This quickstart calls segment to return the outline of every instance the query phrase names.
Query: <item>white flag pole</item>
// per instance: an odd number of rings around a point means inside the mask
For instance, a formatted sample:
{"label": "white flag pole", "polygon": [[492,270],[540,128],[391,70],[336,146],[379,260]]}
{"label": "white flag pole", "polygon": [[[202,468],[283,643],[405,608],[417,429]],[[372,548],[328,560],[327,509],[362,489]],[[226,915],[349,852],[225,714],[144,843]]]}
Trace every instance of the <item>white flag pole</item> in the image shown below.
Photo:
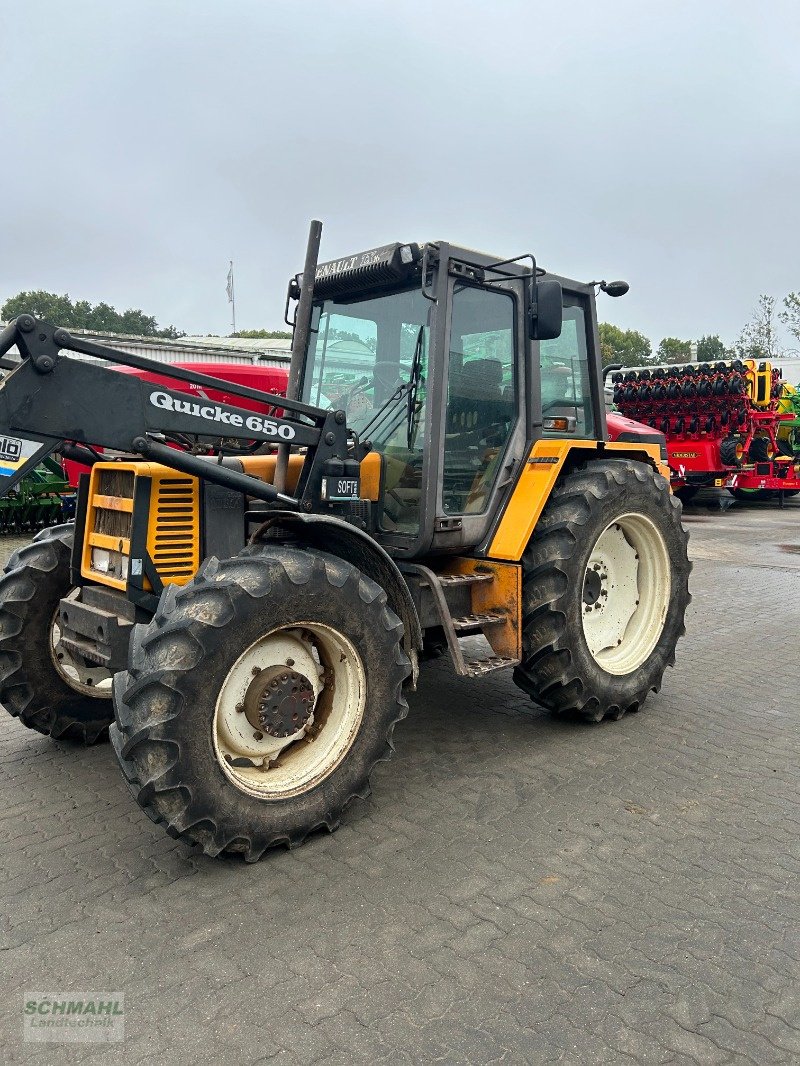
{"label": "white flag pole", "polygon": [[227,284],[226,288],[228,299],[232,306],[232,333],[236,333],[235,306],[235,295],[233,269],[233,262],[231,259],[227,280]]}

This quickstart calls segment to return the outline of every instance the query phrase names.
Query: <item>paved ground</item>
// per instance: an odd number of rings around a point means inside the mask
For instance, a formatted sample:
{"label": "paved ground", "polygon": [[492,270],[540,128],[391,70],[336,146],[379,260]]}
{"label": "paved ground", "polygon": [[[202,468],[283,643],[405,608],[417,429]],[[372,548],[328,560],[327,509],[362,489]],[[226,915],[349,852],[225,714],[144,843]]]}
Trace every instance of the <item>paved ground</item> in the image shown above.
{"label": "paved ground", "polygon": [[[532,706],[503,674],[477,681],[456,681],[442,665],[429,669],[397,735],[397,758],[376,773],[372,800],[352,806],[340,831],[292,852],[275,852],[260,864],[190,859],[133,805],[107,746],[81,752],[36,736],[4,716],[0,722],[2,879],[2,1058],[6,1061],[188,1063],[199,1061],[353,1062],[786,1063],[800,1060],[798,902],[800,553],[800,506],[721,510],[702,501],[686,512],[695,566],[689,632],[662,692],[638,716],[594,727],[555,720]],[[125,994],[127,1029],[123,1045],[34,1046],[22,1044],[21,1000],[29,989],[78,997],[114,990]]]}

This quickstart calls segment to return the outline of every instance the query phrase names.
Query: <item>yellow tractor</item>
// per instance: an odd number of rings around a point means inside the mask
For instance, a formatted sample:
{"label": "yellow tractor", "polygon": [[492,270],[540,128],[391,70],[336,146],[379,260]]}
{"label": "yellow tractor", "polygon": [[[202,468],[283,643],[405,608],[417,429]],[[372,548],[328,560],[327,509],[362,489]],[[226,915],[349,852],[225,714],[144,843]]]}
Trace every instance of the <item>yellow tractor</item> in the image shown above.
{"label": "yellow tractor", "polygon": [[[39,733],[91,743],[108,735],[130,788],[143,809],[169,832],[211,855],[236,851],[252,862],[275,844],[296,845],[317,828],[334,829],[351,798],[367,794],[371,770],[391,751],[392,734],[427,655],[449,654],[456,674],[477,677],[509,667],[517,684],[541,706],[597,722],[638,710],[673,662],[689,596],[686,539],[658,433],[608,442],[595,311],[596,288],[620,296],[626,283],[580,283],[543,272],[530,255],[504,261],[446,243],[393,244],[318,265],[319,223],[313,223],[303,272],[290,280],[286,309],[294,308],[292,360],[286,399],[226,382],[230,404],[210,401],[215,378],[120,353],[23,314],[0,335],[0,495],[53,451],[86,462],[74,523],[46,530],[12,557],[0,582],[0,699],[9,713]],[[189,393],[146,381],[150,370],[192,386]],[[145,374],[118,373],[107,363],[127,364]]]}

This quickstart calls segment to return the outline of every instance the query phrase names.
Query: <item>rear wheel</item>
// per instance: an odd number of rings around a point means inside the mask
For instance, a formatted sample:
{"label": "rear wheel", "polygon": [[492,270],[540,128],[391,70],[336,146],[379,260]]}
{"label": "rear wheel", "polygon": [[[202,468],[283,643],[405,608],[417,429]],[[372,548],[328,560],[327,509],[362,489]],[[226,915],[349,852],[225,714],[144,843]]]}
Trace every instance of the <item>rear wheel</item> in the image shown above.
{"label": "rear wheel", "polygon": [[752,462],[763,462],[772,459],[774,453],[774,449],[769,438],[763,437],[755,437],[751,442],[749,449],[749,457]]}
{"label": "rear wheel", "polygon": [[112,715],[110,674],[74,653],[63,643],[58,621],[59,602],[70,590],[70,560],[74,527],[69,524],[43,530],[31,543],[13,554],[0,581],[0,702],[27,727],[54,738],[76,740],[89,744],[105,738]]}
{"label": "rear wheel", "polygon": [[139,803],[166,830],[209,853],[240,852],[254,862],[273,844],[299,844],[316,828],[336,829],[343,810],[354,796],[367,796],[369,775],[377,761],[389,757],[394,724],[408,712],[401,689],[411,667],[402,649],[403,625],[387,607],[386,592],[348,563],[323,553],[273,546],[253,548],[226,562],[209,561],[188,585],[164,595],[151,623],[134,630],[128,671],[114,678],[116,723],[110,733],[122,769]]}
{"label": "rear wheel", "polygon": [[720,454],[721,462],[726,466],[736,466],[740,465],[743,457],[743,449],[740,441],[733,436],[722,441],[720,445]]}
{"label": "rear wheel", "polygon": [[645,464],[627,460],[592,461],[565,477],[553,492],[523,558],[523,656],[514,680],[540,704],[555,711],[575,710],[594,722],[637,710],[651,690],[658,691],[666,666],[674,664],[676,643],[685,630],[684,615],[689,600],[687,538],[680,521],[681,508],[664,479]]}
{"label": "rear wheel", "polygon": [[766,501],[772,499],[777,495],[776,491],[767,489],[753,489],[733,488],[728,490],[737,500],[748,502]]}

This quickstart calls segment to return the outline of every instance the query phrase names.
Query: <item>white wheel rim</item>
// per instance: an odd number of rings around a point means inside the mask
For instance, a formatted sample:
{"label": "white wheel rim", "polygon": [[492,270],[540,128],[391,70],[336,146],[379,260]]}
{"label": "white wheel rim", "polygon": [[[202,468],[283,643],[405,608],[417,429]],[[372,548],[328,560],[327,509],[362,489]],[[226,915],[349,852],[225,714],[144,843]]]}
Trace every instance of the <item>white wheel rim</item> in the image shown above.
{"label": "white wheel rim", "polygon": [[608,674],[621,675],[632,673],[646,661],[658,643],[664,627],[671,593],[671,580],[669,556],[663,536],[653,522],[643,514],[623,514],[609,524],[598,537],[588,560],[581,605],[583,632],[589,650],[595,660]]}
{"label": "white wheel rim", "polygon": [[63,643],[61,629],[56,610],[50,630],[50,650],[52,661],[57,673],[67,685],[75,691],[90,698],[110,699],[112,695],[112,674],[102,666],[89,664],[86,660],[70,651]]}
{"label": "white wheel rim", "polygon": [[[271,631],[252,644],[236,661],[224,681],[217,699],[212,730],[215,755],[228,780],[243,792],[267,800],[282,799],[308,791],[324,779],[342,762],[356,737],[363,718],[366,699],[366,678],[361,658],[349,639],[325,624],[303,622]],[[273,734],[274,725],[261,723],[254,718],[256,707],[265,712],[270,710],[270,689],[258,696],[270,676],[284,687],[281,692],[299,691],[290,678],[294,675],[307,698],[302,714],[311,713],[307,720],[301,720],[295,731],[281,737]],[[289,695],[286,703],[274,704],[284,714],[283,708],[298,706]]]}

